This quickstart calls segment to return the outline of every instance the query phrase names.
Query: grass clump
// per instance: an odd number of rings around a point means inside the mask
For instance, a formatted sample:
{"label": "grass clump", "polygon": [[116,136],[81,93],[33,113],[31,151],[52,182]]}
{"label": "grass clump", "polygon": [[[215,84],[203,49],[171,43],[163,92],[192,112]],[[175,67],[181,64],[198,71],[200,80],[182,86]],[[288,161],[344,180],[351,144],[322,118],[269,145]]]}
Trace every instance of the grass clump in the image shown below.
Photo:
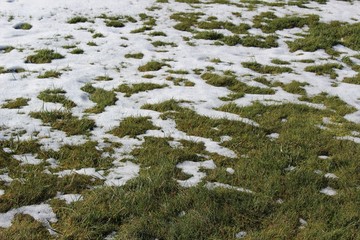
{"label": "grass clump", "polygon": [[18,177],[22,179],[22,181],[18,180],[12,181],[5,193],[0,199],[0,212],[5,212],[13,208],[40,203],[47,200],[52,197],[56,196],[56,189],[52,187],[56,184],[56,176],[51,175],[47,174],[41,172],[35,168],[31,172],[23,173],[19,173]]}
{"label": "grass clump", "polygon": [[90,41],[86,44],[89,46],[98,46],[95,42],[91,41]]}
{"label": "grass clump", "polygon": [[311,26],[307,35],[292,42],[286,42],[289,46],[291,52],[299,50],[313,52],[319,49],[323,49],[332,56],[338,54],[331,48],[336,45],[341,44],[351,49],[356,51],[360,50],[360,43],[358,40],[358,35],[360,31],[360,23],[351,24],[343,23],[335,21],[328,23],[319,23]]}
{"label": "grass clump", "polygon": [[45,124],[49,124],[52,128],[57,129],[63,131],[68,135],[72,135],[87,134],[95,127],[95,121],[85,118],[80,119],[76,117],[72,116],[71,112],[67,111],[55,110],[51,111],[31,112],[29,115],[34,118],[42,120]]}
{"label": "grass clump", "polygon": [[8,53],[15,49],[14,47],[10,46],[0,46],[0,52],[7,53]]}
{"label": "grass clump", "polygon": [[109,81],[113,80],[113,78],[107,75],[101,75],[103,76],[98,76],[94,79],[97,81]]}
{"label": "grass clump", "polygon": [[303,90],[303,87],[309,85],[309,84],[303,82],[293,81],[287,84],[282,84],[282,86],[281,87],[286,91],[290,93],[295,94],[306,95],[306,92],[304,88]]}
{"label": "grass clump", "polygon": [[140,52],[138,53],[131,53],[125,54],[125,58],[128,58],[141,59],[144,57],[144,54]]}
{"label": "grass clump", "polygon": [[54,89],[47,89],[41,92],[40,93],[38,96],[39,99],[45,102],[48,102],[59,103],[63,104],[65,108],[69,109],[75,107],[76,105],[73,101],[69,100],[65,95],[66,91],[60,88],[56,88]]}
{"label": "grass clump", "polygon": [[72,54],[83,54],[84,52],[84,50],[79,48],[76,48],[71,51],[69,52]]}
{"label": "grass clump", "polygon": [[52,238],[49,232],[43,225],[43,224],[36,220],[34,218],[27,214],[16,214],[13,220],[12,221],[12,225],[11,227],[0,230],[0,239],[11,239],[15,240],[28,239],[26,238],[33,239],[48,239]]}
{"label": "grass clump", "polygon": [[[77,145],[65,145],[61,147],[58,151],[51,151],[44,153],[44,157],[56,159],[59,164],[59,169],[74,169],[89,168],[93,168],[102,169],[111,166],[113,159],[106,157],[102,157],[102,152],[97,147],[98,143],[93,141],[87,141],[86,143]],[[75,188],[71,191],[76,191],[76,186],[71,187],[71,188]]]}
{"label": "grass clump", "polygon": [[306,25],[310,27],[318,23],[319,21],[319,16],[315,15],[310,15],[305,17],[291,16],[287,16],[279,18],[272,12],[264,12],[254,17],[254,27],[259,28],[265,33],[274,33],[278,30],[281,30],[295,28],[301,28],[305,26]]}
{"label": "grass clump", "polygon": [[50,63],[55,59],[60,59],[64,58],[64,56],[60,54],[55,52],[54,50],[46,49],[36,50],[36,54],[28,56],[26,59],[25,63],[33,63],[37,64]]}
{"label": "grass clump", "polygon": [[348,105],[337,96],[331,96],[324,92],[317,95],[311,97],[305,96],[301,98],[299,98],[299,100],[313,103],[324,104],[328,109],[332,110],[341,116],[355,112],[357,110],[353,107]]}
{"label": "grass clump", "polygon": [[184,86],[188,87],[195,86],[195,85],[196,84],[191,81],[185,78],[176,78],[172,76],[168,76],[166,79],[166,80],[171,81],[173,82],[175,86]]}
{"label": "grass clump", "polygon": [[203,74],[202,73],[201,78],[204,80],[209,84],[218,87],[226,87],[230,90],[234,92],[229,95],[227,97],[220,99],[225,101],[234,100],[242,97],[246,94],[275,94],[275,90],[268,88],[263,88],[250,86],[240,81],[238,81],[234,75],[223,75],[223,76],[213,73],[207,72]]}
{"label": "grass clump", "polygon": [[290,65],[290,62],[275,58],[276,59],[272,59],[271,62],[271,63],[279,65]]}
{"label": "grass clump", "polygon": [[168,86],[164,84],[163,85],[152,83],[139,83],[137,84],[131,84],[133,85],[122,84],[120,85],[114,90],[120,92],[125,93],[125,97],[129,97],[133,94],[134,94],[145,91],[149,91],[166,87]]}
{"label": "grass clump", "polygon": [[171,70],[167,70],[168,73],[174,74],[178,74],[185,75],[190,73],[186,70],[181,70],[183,69],[177,70],[169,69]]}
{"label": "grass clump", "polygon": [[151,61],[149,62],[144,65],[138,67],[138,69],[140,72],[153,71],[159,71],[162,67],[166,66],[170,66],[167,64],[156,61]]}
{"label": "grass clump", "polygon": [[224,35],[220,33],[213,31],[202,31],[204,32],[199,32],[196,34],[194,36],[195,39],[214,40],[218,40],[224,37]]}
{"label": "grass clump", "polygon": [[87,22],[88,20],[88,18],[83,16],[76,16],[74,17],[73,17],[69,19],[68,19],[67,23],[71,24],[82,23]]}
{"label": "grass clump", "polygon": [[76,48],[76,45],[63,45],[62,48],[67,49],[71,49]]}
{"label": "grass clump", "polygon": [[345,77],[342,81],[342,82],[347,83],[360,85],[360,73],[358,73],[358,74],[352,77]]}
{"label": "grass clump", "polygon": [[309,66],[305,67],[305,71],[314,73],[317,75],[330,75],[331,80],[332,79],[336,79],[337,75],[338,76],[335,70],[336,69],[341,69],[344,67],[340,64],[336,63],[325,63],[327,64],[319,65]]}
{"label": "grass clump", "polygon": [[50,71],[46,71],[42,74],[38,75],[38,78],[42,79],[47,78],[59,78],[62,74],[61,72],[54,70],[48,70]]}
{"label": "grass clump", "polygon": [[154,126],[151,121],[149,121],[150,117],[128,117],[121,121],[119,126],[110,131],[110,133],[121,138],[127,136],[131,137],[132,138],[136,137],[138,135],[145,134],[147,130],[158,130],[159,128]]}
{"label": "grass clump", "polygon": [[91,36],[94,38],[104,38],[105,36],[101,33],[96,33]]}
{"label": "grass clump", "polygon": [[270,35],[265,37],[260,35],[248,35],[244,37],[243,36],[241,43],[243,46],[248,47],[268,48],[278,47],[278,45],[277,41],[278,37],[275,35]]}
{"label": "grass clump", "polygon": [[96,105],[96,106],[92,108],[86,110],[86,112],[91,113],[100,113],[104,111],[107,106],[110,106],[115,104],[117,100],[116,94],[112,91],[108,91],[101,88],[96,88],[91,85],[91,84],[87,84],[80,89],[90,94],[89,99],[97,104]]}
{"label": "grass clump", "polygon": [[161,31],[155,31],[148,34],[151,36],[162,36],[166,37],[167,36],[166,33],[165,33]]}
{"label": "grass clump", "polygon": [[255,62],[243,62],[241,63],[243,67],[248,68],[256,72],[263,74],[276,74],[287,73],[291,73],[293,70],[291,68],[287,67],[271,66],[267,65],[263,65],[259,63]]}
{"label": "grass clump", "polygon": [[106,26],[108,27],[121,28],[125,26],[125,25],[122,21],[116,20],[108,20],[110,21],[106,21]]}
{"label": "grass clump", "polygon": [[159,41],[155,41],[151,43],[154,47],[160,47],[165,46],[178,47],[176,46],[178,45],[173,42],[167,42]]}
{"label": "grass clump", "polygon": [[198,12],[179,12],[172,14],[169,18],[178,22],[174,27],[176,30],[183,31],[192,31],[194,24],[195,26],[198,20],[204,13]]}
{"label": "grass clump", "polygon": [[2,104],[1,107],[3,108],[14,109],[18,109],[24,106],[27,106],[29,101],[31,100],[29,98],[25,98],[19,97],[21,98],[17,98],[12,100],[7,100],[6,103]]}
{"label": "grass clump", "polygon": [[32,27],[33,26],[29,23],[19,23],[21,24],[16,24],[14,27],[14,29],[21,30],[30,30]]}

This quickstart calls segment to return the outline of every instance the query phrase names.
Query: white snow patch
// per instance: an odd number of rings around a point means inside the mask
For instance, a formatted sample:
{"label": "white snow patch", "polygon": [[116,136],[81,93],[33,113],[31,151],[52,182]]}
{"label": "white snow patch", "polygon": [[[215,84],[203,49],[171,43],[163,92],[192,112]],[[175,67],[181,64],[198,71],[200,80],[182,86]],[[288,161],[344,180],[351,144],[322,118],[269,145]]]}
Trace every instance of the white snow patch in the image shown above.
{"label": "white snow patch", "polygon": [[70,203],[83,200],[83,196],[80,194],[58,194],[56,197],[56,198],[61,200],[65,200],[66,204],[70,204]]}
{"label": "white snow patch", "polygon": [[57,221],[56,216],[49,204],[40,204],[38,205],[33,205],[25,206],[18,208],[7,211],[9,212],[4,213],[0,213],[0,227],[7,228],[11,226],[12,224],[11,222],[16,214],[28,214],[34,218],[36,220],[42,223],[46,226],[48,226],[50,221],[52,223]]}
{"label": "white snow patch", "polygon": [[279,133],[272,133],[266,136],[272,140],[276,140],[275,139],[279,138]]}
{"label": "white snow patch", "polygon": [[324,175],[326,178],[337,179],[338,178],[335,174],[331,173],[327,173]]}
{"label": "white snow patch", "polygon": [[41,163],[43,161],[39,159],[34,156],[35,155],[29,154],[23,154],[21,155],[13,155],[13,157],[17,160],[21,162],[21,165],[29,164],[32,165],[37,165]]}
{"label": "white snow patch", "polygon": [[234,174],[235,172],[236,171],[232,168],[226,168],[226,172],[228,172],[230,174]]}
{"label": "white snow patch", "polygon": [[240,191],[240,192],[253,193],[253,191],[241,187],[237,187],[222,183],[216,182],[207,182],[205,186],[206,187],[211,190],[219,187],[233,190]]}
{"label": "white snow patch", "polygon": [[238,239],[246,237],[247,233],[248,232],[243,231],[239,231],[241,232],[236,233],[235,237]]}
{"label": "white snow patch", "polygon": [[342,140],[348,140],[352,141],[356,143],[360,143],[360,138],[358,137],[348,136],[344,136],[342,137],[337,137],[337,139]]}
{"label": "white snow patch", "polygon": [[9,177],[8,173],[3,173],[5,174],[0,175],[0,180],[8,183],[12,182],[14,180],[10,177]]}
{"label": "white snow patch", "polygon": [[330,187],[327,187],[322,189],[321,188],[320,193],[322,193],[326,195],[333,196],[337,194],[337,191],[334,189]]}
{"label": "white snow patch", "polygon": [[200,173],[200,168],[210,169],[214,169],[217,167],[216,166],[213,160],[208,160],[201,162],[187,161],[177,164],[177,167],[181,169],[184,173],[191,175],[192,175],[192,177],[186,180],[177,180],[180,185],[184,187],[189,187],[196,186],[206,175],[205,173],[201,172]]}
{"label": "white snow patch", "polygon": [[110,186],[120,186],[124,185],[127,181],[136,177],[139,175],[140,168],[139,165],[137,165],[131,162],[128,161],[124,163],[120,162],[117,167],[110,169],[110,171],[106,177],[105,175],[105,185]]}

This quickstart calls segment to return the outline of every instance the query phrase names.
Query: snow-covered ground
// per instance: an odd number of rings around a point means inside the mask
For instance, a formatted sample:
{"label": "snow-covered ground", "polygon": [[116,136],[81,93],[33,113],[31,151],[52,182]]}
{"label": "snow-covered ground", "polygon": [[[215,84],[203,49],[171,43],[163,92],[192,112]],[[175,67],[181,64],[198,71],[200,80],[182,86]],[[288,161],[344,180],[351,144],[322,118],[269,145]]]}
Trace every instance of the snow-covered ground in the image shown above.
{"label": "snow-covered ground", "polygon": [[[359,111],[345,117],[352,122],[360,123],[360,85],[351,84],[340,82],[345,77],[352,77],[357,73],[346,66],[340,70],[336,70],[338,76],[336,80],[304,71],[305,64],[295,60],[314,59],[316,64],[329,63],[329,56],[323,49],[315,52],[290,51],[285,41],[298,38],[297,34],[308,28],[277,31],[279,47],[267,49],[240,46],[215,46],[212,41],[191,39],[195,46],[187,44],[183,37],[193,38],[191,33],[178,31],[172,27],[178,22],[169,19],[174,12],[191,12],[195,10],[188,4],[175,2],[171,0],[167,3],[158,3],[152,0],[123,0],[119,1],[107,0],[64,0],[60,1],[48,0],[0,0],[0,47],[11,46],[16,48],[8,53],[0,53],[0,65],[6,69],[24,68],[25,72],[0,74],[0,105],[11,99],[22,97],[30,99],[27,106],[17,109],[0,108],[0,140],[9,139],[12,132],[24,130],[25,134],[18,136],[19,140],[39,139],[44,149],[57,149],[66,144],[80,144],[90,140],[87,136],[68,136],[63,132],[43,125],[42,121],[29,116],[29,112],[58,110],[64,109],[62,105],[43,101],[38,98],[39,93],[46,89],[61,88],[66,91],[65,96],[77,105],[70,110],[74,116],[82,117],[87,115],[96,122],[96,128],[91,131],[90,139],[102,145],[106,139],[121,143],[115,154],[118,159],[106,173],[93,168],[69,169],[56,173],[60,176],[75,173],[88,175],[104,180],[107,186],[120,186],[138,175],[141,167],[127,159],[126,163],[120,162],[136,147],[141,145],[145,136],[170,137],[176,142],[183,139],[191,141],[204,142],[207,152],[214,152],[230,158],[237,157],[233,151],[222,146],[220,142],[197,136],[190,136],[177,129],[174,121],[159,119],[160,113],[140,108],[145,104],[160,103],[171,99],[189,101],[185,105],[193,109],[199,114],[213,118],[226,118],[257,126],[256,122],[233,114],[214,110],[227,103],[219,99],[228,95],[231,91],[224,87],[216,87],[208,84],[191,70],[198,68],[205,69],[209,66],[215,67],[217,72],[229,70],[234,72],[242,82],[252,86],[265,86],[252,80],[256,76],[262,75],[243,67],[240,62],[256,61],[262,64],[271,65],[271,60],[276,58],[291,62],[292,73],[268,76],[272,82],[279,81],[286,84],[294,80],[309,83],[304,87],[308,95],[314,95],[325,92],[332,96],[336,96]],[[352,23],[358,22],[360,18],[360,1],[351,3],[331,0],[325,6],[314,3],[308,4],[306,9],[293,6],[278,8],[276,12],[277,16],[315,14],[319,14],[324,22],[337,20]],[[87,93],[80,89],[87,83],[92,83],[94,87],[112,90],[122,84],[144,83],[167,84],[168,87],[137,93],[125,98],[124,93],[118,92],[116,104],[106,107],[104,112],[96,114],[88,114],[83,111],[94,106]],[[149,116],[154,125],[160,130],[152,130],[136,138],[118,138],[108,132],[116,126],[124,119],[131,116]],[[242,17],[236,17],[231,13],[239,11],[235,5],[206,4],[200,9],[208,16],[215,16],[220,20],[230,20],[235,23],[251,23],[252,17],[273,8],[267,5],[254,10],[242,9]],[[34,206],[26,206],[0,214],[0,227],[10,227],[12,219],[16,213],[28,213],[41,222],[55,221],[56,217],[47,203]],[[274,88],[277,92],[273,95],[247,94],[243,97],[232,101],[239,106],[251,105],[254,100],[266,103],[291,102],[300,103],[297,95],[286,92],[280,88]],[[200,167],[212,169],[217,167],[211,159],[204,162],[184,162],[176,166],[193,177],[179,183],[184,186],[196,185],[206,174],[198,171]],[[25,58],[40,49],[51,49],[66,57],[43,64],[25,63]],[[138,67],[152,60],[160,61],[166,59],[170,66],[151,73],[157,76],[151,79],[143,78],[144,73],[138,72]],[[123,28],[107,27],[100,14],[130,16],[138,22],[127,22]],[[185,76],[194,86],[176,86],[171,82],[166,80],[170,68],[174,70],[186,70],[191,73]],[[142,27],[143,23],[139,18],[139,13],[144,13],[157,19],[152,31],[131,34],[132,30]],[[23,164],[39,164],[43,161],[31,154],[13,156]],[[63,73],[59,78],[41,79],[37,76],[49,70],[56,70]],[[252,192],[239,186],[232,186],[219,183],[207,183],[209,188],[224,187],[247,192]],[[153,47],[149,39],[175,43],[178,47]],[[341,53],[338,60],[345,56],[350,56],[360,53],[342,46],[335,46]],[[66,23],[70,18],[81,15],[86,17],[91,21],[73,24]],[[81,195],[59,195],[58,198],[71,202],[81,200]],[[84,54],[70,54],[71,49],[63,49],[67,45],[74,45],[84,50]],[[125,54],[139,52],[145,54],[142,59],[124,58]],[[13,27],[20,23],[30,23],[33,27],[29,30],[20,30]],[[96,76],[108,76],[114,79],[109,81],[95,81]],[[325,194],[335,195],[336,191],[328,187],[320,191]],[[163,31],[167,36],[148,36],[153,31]],[[102,33],[104,38],[93,38],[93,33]],[[251,33],[261,33],[260,29],[250,29]],[[210,60],[220,58],[221,62],[216,64]],[[95,42],[98,46],[88,46],[87,42]],[[4,173],[0,177],[6,180],[10,177]],[[228,35],[229,31],[222,29],[218,31]],[[153,11],[148,8],[160,6]],[[279,137],[275,134],[268,137],[275,138]],[[0,189],[0,197],[5,193]],[[360,60],[352,59],[359,64]]]}

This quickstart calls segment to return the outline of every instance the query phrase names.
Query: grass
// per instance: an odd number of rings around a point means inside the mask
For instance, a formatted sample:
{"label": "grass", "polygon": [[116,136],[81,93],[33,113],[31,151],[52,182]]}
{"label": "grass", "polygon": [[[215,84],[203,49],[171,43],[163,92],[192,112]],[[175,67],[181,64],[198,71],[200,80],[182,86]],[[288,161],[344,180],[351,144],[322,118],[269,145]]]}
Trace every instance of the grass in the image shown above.
{"label": "grass", "polygon": [[125,25],[122,21],[116,20],[110,20],[105,22],[107,27],[121,28],[125,26]]}
{"label": "grass", "polygon": [[85,51],[79,48],[76,48],[71,51],[69,52],[72,54],[83,54],[84,52]]}
{"label": "grass", "polygon": [[62,74],[61,72],[54,70],[49,70],[47,71],[46,71],[42,74],[38,75],[38,78],[42,79],[47,78],[59,78]]}
{"label": "grass", "polygon": [[327,52],[332,55],[337,54],[332,47],[338,44],[341,44],[347,47],[356,51],[360,50],[360,44],[357,40],[357,36],[360,30],[360,23],[350,24],[346,24],[338,21],[334,21],[329,23],[321,23],[321,22],[310,27],[309,33],[302,38],[300,38],[292,42],[290,40],[288,43],[289,47],[292,52],[299,50],[313,52],[319,49],[323,49]]}
{"label": "grass", "polygon": [[36,54],[32,55],[29,55],[26,59],[25,63],[31,63],[38,64],[51,63],[52,61],[52,60],[65,58],[64,57],[64,56],[58,53],[53,50],[47,49],[36,50]]}
{"label": "grass", "polygon": [[218,87],[226,87],[230,90],[234,92],[230,94],[230,95],[224,98],[221,98],[221,100],[228,101],[234,100],[242,97],[246,94],[275,94],[275,90],[268,88],[263,88],[250,86],[236,79],[237,78],[233,75],[223,75],[223,76],[213,73],[207,72],[203,74],[202,73],[201,78],[204,80],[209,84]]}
{"label": "grass", "polygon": [[29,215],[25,214],[16,214],[12,222],[13,224],[10,228],[0,231],[0,238],[5,239],[9,239],[11,238],[15,240],[20,240],[25,238],[36,239],[47,239],[51,238],[51,237],[50,233],[46,230],[42,224]]}
{"label": "grass", "polygon": [[149,130],[156,130],[160,128],[154,126],[151,122],[149,117],[128,117],[121,121],[119,126],[111,130],[110,133],[116,136],[121,138],[127,136],[133,138],[139,135],[144,134]]}
{"label": "grass", "polygon": [[166,80],[171,81],[173,82],[175,86],[182,86],[189,87],[196,86],[194,85],[196,84],[191,81],[185,78],[176,78],[172,76],[168,76],[166,79]]}
{"label": "grass", "polygon": [[166,66],[170,66],[167,64],[156,61],[154,61],[154,60],[149,62],[144,65],[138,67],[138,69],[140,72],[155,71],[159,71],[162,67]]}
{"label": "grass", "polygon": [[14,47],[10,46],[0,46],[0,52],[7,53],[8,53],[15,49]]}
{"label": "grass", "polygon": [[310,15],[305,17],[293,16],[287,16],[279,18],[272,12],[263,12],[256,16],[255,16],[253,21],[254,23],[254,27],[259,28],[265,33],[274,33],[278,30],[281,30],[295,28],[303,28],[304,26],[308,26],[310,27],[316,24],[318,24],[319,20],[319,16],[317,15]]}
{"label": "grass", "polygon": [[178,45],[173,42],[156,41],[155,41],[151,43],[154,47],[159,47],[166,46],[177,47]]}
{"label": "grass", "polygon": [[248,68],[256,72],[263,74],[275,74],[290,73],[294,70],[290,69],[292,68],[286,67],[273,66],[267,65],[263,65],[259,63],[255,62],[243,62],[241,63],[243,67]]}
{"label": "grass", "polygon": [[194,38],[196,39],[213,40],[218,40],[224,37],[224,35],[215,31],[203,31],[201,32],[200,32],[196,34],[195,34]]}
{"label": "grass", "polygon": [[70,109],[76,106],[76,104],[72,101],[68,99],[65,95],[65,93],[67,92],[60,88],[56,88],[52,89],[47,89],[41,92],[40,93],[38,96],[39,99],[45,102],[48,102],[59,103],[63,104],[65,108]]}
{"label": "grass", "polygon": [[75,16],[67,20],[67,23],[71,24],[84,23],[88,21],[88,18],[83,16]]}
{"label": "grass", "polygon": [[32,27],[33,26],[29,23],[21,23],[16,25],[15,24],[14,29],[21,30],[30,30]]}
{"label": "grass", "polygon": [[358,73],[358,74],[352,77],[346,77],[341,81],[347,83],[360,85],[360,73]]}
{"label": "grass", "polygon": [[[109,157],[102,157],[102,151],[98,150],[97,146],[98,142],[88,141],[86,143],[77,145],[65,145],[61,147],[58,151],[50,151],[43,153],[44,157],[49,157],[53,158],[57,160],[59,164],[59,170],[64,169],[72,169],[91,168],[102,169],[111,166],[113,159]],[[71,187],[73,188],[77,186],[76,185]]]}
{"label": "grass", "polygon": [[340,64],[336,63],[328,63],[321,65],[317,65],[309,66],[305,67],[305,71],[314,73],[317,75],[329,75],[331,79],[336,79],[337,75],[338,76],[335,70],[336,69],[341,69],[344,67]]}
{"label": "grass", "polygon": [[125,58],[128,58],[141,59],[144,57],[144,54],[140,52],[138,53],[131,53],[125,54]]}
{"label": "grass", "polygon": [[[278,16],[270,12],[261,13],[263,8],[275,12],[318,6],[315,2],[325,4],[326,0],[274,1],[182,0],[187,12],[171,12],[170,23],[176,29],[169,30],[155,24],[169,17],[159,15],[157,10],[172,8],[173,1],[159,0],[139,16],[99,15],[103,22],[117,21],[129,26],[128,33],[137,25],[148,43],[173,41],[164,37],[178,33],[178,44],[197,43],[194,55],[197,64],[175,57],[178,51],[158,52],[157,60],[143,62],[144,56],[132,43],[133,38],[119,35],[117,39],[131,50],[119,52],[116,66],[104,66],[100,62],[89,63],[100,70],[84,79],[76,77],[78,81],[110,81],[84,84],[76,102],[92,100],[95,107],[85,110],[71,101],[63,88],[39,88],[38,97],[44,101],[62,104],[60,110],[30,112],[29,116],[41,120],[46,127],[32,129],[27,126],[0,125],[0,213],[31,204],[49,203],[58,221],[48,223],[58,234],[51,235],[44,224],[25,214],[17,214],[10,228],[0,228],[0,239],[108,239],[110,234],[115,239],[239,239],[240,232],[246,232],[244,239],[359,239],[359,178],[360,144],[340,137],[360,137],[360,124],[347,121],[348,115],[356,113],[357,109],[348,105],[339,97],[325,93],[316,94],[319,86],[308,85],[309,79],[301,79],[301,72],[295,73],[292,67],[298,65],[316,74],[333,77],[339,69],[352,70],[342,81],[327,80],[346,88],[344,83],[359,84],[358,63],[360,56],[344,53],[336,57],[333,45],[345,44],[354,49],[358,44],[356,24],[341,23],[337,28],[335,23],[320,21],[314,16]],[[197,186],[188,188],[182,187],[178,181],[192,178],[177,165],[189,160],[198,164],[211,159],[217,167],[213,169],[200,168],[198,173],[205,174]],[[332,58],[317,59],[315,54],[292,53],[291,57],[268,58],[266,53],[280,52],[280,48],[268,50],[264,48],[282,47],[285,39],[289,45],[297,43],[300,50],[317,46],[331,54]],[[128,161],[141,167],[137,176],[122,186],[109,187],[103,178],[119,173]],[[32,78],[41,85],[51,80],[35,80],[39,73],[26,70],[27,79],[17,79],[16,70],[0,66],[1,78],[10,84],[21,84],[34,88]],[[30,107],[18,110],[0,109],[5,114],[24,114],[34,104],[29,98],[16,98],[0,103],[18,109],[30,103]],[[116,102],[119,121],[108,128],[96,127],[95,120],[100,116],[93,114],[88,119],[86,114],[107,111],[101,115],[102,121],[110,116]],[[243,62],[242,66],[230,65],[245,54],[255,52],[256,60],[264,51],[263,63],[271,61],[270,66],[254,62]],[[31,154],[41,161],[38,165],[23,164],[16,155]],[[57,198],[58,194],[80,194],[83,199],[69,204]],[[176,90],[177,94],[160,96],[165,102],[155,102],[158,93],[165,93],[168,89],[152,91],[166,86],[164,80]],[[208,184],[216,182],[250,190],[251,193],[223,187],[211,189]],[[277,36],[279,30],[295,28],[296,37]],[[276,99],[282,96],[281,89],[294,95],[294,103]],[[12,58],[27,50],[18,47],[8,55],[1,47],[1,55]],[[96,176],[71,173],[71,169],[91,172],[94,167]],[[214,147],[225,148],[235,153],[234,157],[224,156],[227,151],[213,151]],[[337,195],[329,196],[320,192],[327,187],[335,189]],[[109,77],[102,69],[118,70],[120,74]],[[135,74],[128,84],[121,79],[131,72]],[[64,46],[71,51],[82,43],[75,42]],[[128,97],[143,92],[117,103],[117,94]],[[193,38],[198,34],[209,41],[197,41]],[[236,120],[236,116],[253,121],[257,124]],[[152,78],[152,83],[137,81],[143,78]],[[328,178],[326,173],[334,173],[339,178]],[[190,98],[193,91],[204,94]],[[142,115],[128,117],[135,110]],[[69,175],[61,176],[56,174],[65,170]],[[89,30],[83,34],[95,34],[95,30]],[[225,15],[220,13],[222,9],[230,10]],[[318,8],[304,10],[314,12],[323,8]],[[13,182],[6,181],[7,173]],[[333,24],[335,29],[324,29]],[[229,54],[222,54],[224,49],[229,50]],[[320,60],[327,64],[314,64]],[[210,100],[205,98],[206,94],[211,94]],[[208,15],[215,11],[217,17]],[[205,43],[206,50],[200,51]],[[61,83],[62,78],[53,82]],[[101,51],[100,47],[92,50]]]}
{"label": "grass", "polygon": [[120,92],[125,93],[125,97],[129,97],[133,94],[134,94],[145,91],[150,91],[156,89],[160,89],[166,87],[168,86],[164,84],[161,84],[163,85],[153,83],[140,83],[136,84],[131,84],[133,85],[122,84],[120,85],[114,90]]}
{"label": "grass", "polygon": [[11,100],[7,100],[6,103],[2,104],[1,106],[2,108],[15,109],[19,109],[23,107],[28,105],[28,103],[30,100],[29,98],[25,98],[22,97]]}
{"label": "grass", "polygon": [[89,46],[98,46],[95,42],[91,41],[90,41],[86,44]]}
{"label": "grass", "polygon": [[94,79],[97,81],[109,81],[113,80],[113,78],[107,75],[101,75],[103,76],[98,76]]}
{"label": "grass", "polygon": [[90,94],[89,99],[97,104],[93,107],[89,109],[86,109],[85,112],[90,113],[100,113],[104,111],[107,106],[115,105],[115,104],[117,100],[116,94],[112,91],[108,91],[101,88],[97,88],[93,87],[91,84],[87,84],[80,89]]}
{"label": "grass", "polygon": [[276,59],[272,59],[271,62],[271,63],[279,65],[290,65],[290,62],[275,58]]}
{"label": "grass", "polygon": [[80,119],[72,115],[71,112],[67,111],[56,110],[50,111],[44,110],[46,111],[34,112],[30,112],[30,116],[33,118],[39,119],[43,121],[43,123],[50,125],[52,128],[63,131],[69,136],[74,135],[79,135],[88,134],[95,126],[95,121],[85,118]]}
{"label": "grass", "polygon": [[105,36],[101,33],[96,33],[91,36],[94,38],[104,38]]}
{"label": "grass", "polygon": [[286,91],[290,93],[303,95],[307,95],[306,94],[305,88],[304,90],[303,87],[309,85],[309,84],[301,82],[295,81],[293,81],[287,84],[282,84],[282,88]]}

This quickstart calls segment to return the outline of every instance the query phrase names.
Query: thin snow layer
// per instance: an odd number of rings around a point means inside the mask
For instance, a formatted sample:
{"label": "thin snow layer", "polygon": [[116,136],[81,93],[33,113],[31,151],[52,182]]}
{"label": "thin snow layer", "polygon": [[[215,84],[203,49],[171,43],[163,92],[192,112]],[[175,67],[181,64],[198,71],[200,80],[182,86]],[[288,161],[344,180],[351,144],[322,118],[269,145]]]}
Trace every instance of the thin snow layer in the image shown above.
{"label": "thin snow layer", "polygon": [[16,160],[20,161],[22,165],[28,164],[33,165],[37,165],[41,163],[43,161],[30,154],[24,154],[20,155],[13,155],[13,156]]}
{"label": "thin snow layer", "polygon": [[220,188],[218,187],[223,188],[239,191],[242,192],[250,193],[253,193],[253,191],[241,187],[237,187],[222,183],[216,182],[208,182],[205,184],[205,188],[206,187],[211,190],[211,189]]}
{"label": "thin snow layer", "polygon": [[78,174],[90,176],[100,179],[105,180],[105,185],[110,186],[121,186],[131,179],[137,177],[139,173],[140,169],[139,165],[137,165],[129,161],[125,162],[126,163],[120,162],[115,162],[115,167],[110,169],[106,176],[103,170],[98,171],[94,168],[84,168],[76,170],[64,170],[55,174],[62,177],[73,174]]}
{"label": "thin snow layer", "polygon": [[59,194],[55,197],[58,199],[63,200],[67,203],[65,204],[70,204],[70,203],[83,200],[83,196],[80,194]]}
{"label": "thin snow layer", "polygon": [[105,185],[110,186],[121,186],[131,179],[136,177],[139,175],[140,167],[137,165],[129,161],[125,163],[118,163],[118,166],[114,168],[113,167],[105,178]]}
{"label": "thin snow layer", "polygon": [[13,209],[5,213],[0,213],[0,227],[7,228],[11,226],[11,223],[13,219],[16,214],[27,214],[31,216],[36,220],[43,223],[45,226],[49,226],[49,222],[53,223],[57,221],[56,216],[49,204],[41,204],[37,205],[33,205],[25,206],[19,208]]}
{"label": "thin snow layer", "polygon": [[213,160],[208,160],[201,162],[187,161],[177,164],[177,167],[181,169],[185,174],[191,175],[193,176],[186,180],[177,180],[180,185],[184,187],[189,187],[196,186],[206,175],[206,174],[200,171],[200,168],[210,169],[214,169],[217,167],[216,166]]}

